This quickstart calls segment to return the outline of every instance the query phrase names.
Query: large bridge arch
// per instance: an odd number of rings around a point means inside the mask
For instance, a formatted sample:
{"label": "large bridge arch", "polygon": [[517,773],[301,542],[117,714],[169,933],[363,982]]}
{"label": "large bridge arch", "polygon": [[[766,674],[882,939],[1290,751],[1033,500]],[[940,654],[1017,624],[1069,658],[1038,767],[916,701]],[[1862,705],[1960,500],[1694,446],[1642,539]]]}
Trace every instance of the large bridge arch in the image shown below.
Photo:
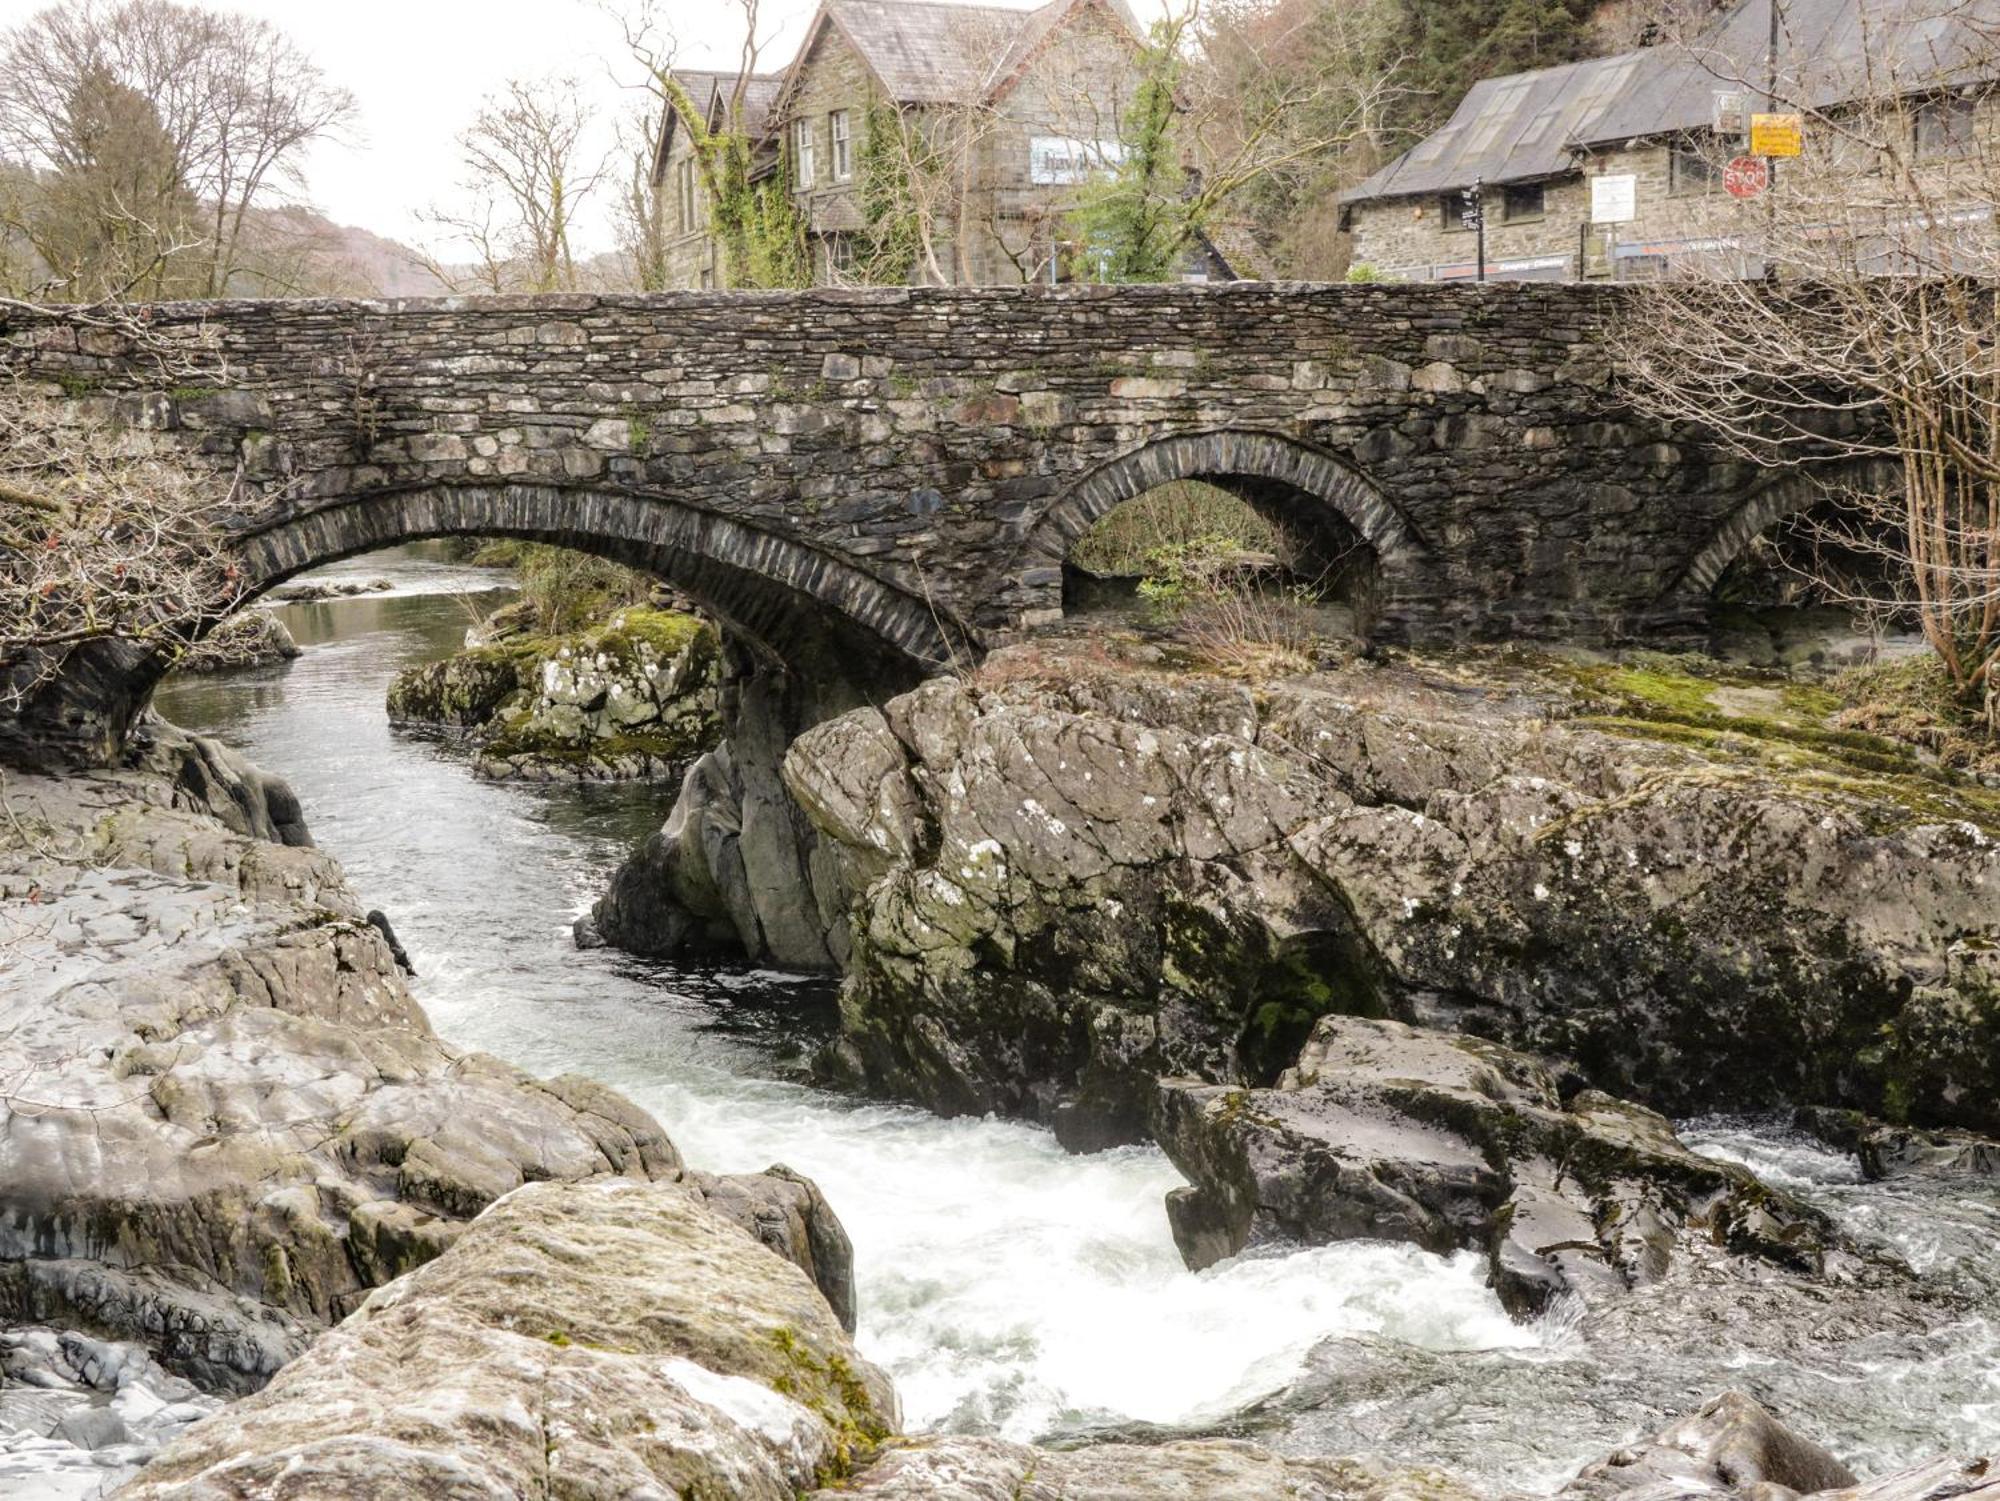
{"label": "large bridge arch", "polygon": [[835,647],[851,667],[857,648],[889,671],[933,671],[964,651],[965,635],[947,615],[853,565],[788,539],[673,500],[624,492],[519,483],[495,485],[454,484],[366,495],[244,530],[234,544],[249,583],[239,607],[299,573],[342,559],[414,541],[446,536],[492,536],[549,543],[595,554],[653,574],[693,598],[743,641],[778,661],[801,666]]}
{"label": "large bridge arch", "polygon": [[[864,695],[893,692],[965,655],[970,637],[948,615],[838,558],[709,512],[658,497],[539,484],[451,484],[316,501],[312,508],[243,527],[230,540],[245,583],[229,612],[189,620],[183,637],[190,644],[288,579],[315,567],[410,542],[450,536],[505,537],[569,547],[633,567],[670,583],[712,614],[733,641],[778,668]],[[17,712],[0,721],[0,753],[22,765],[100,764],[114,757],[172,663],[172,650],[107,640],[76,649],[57,676],[37,687]]]}

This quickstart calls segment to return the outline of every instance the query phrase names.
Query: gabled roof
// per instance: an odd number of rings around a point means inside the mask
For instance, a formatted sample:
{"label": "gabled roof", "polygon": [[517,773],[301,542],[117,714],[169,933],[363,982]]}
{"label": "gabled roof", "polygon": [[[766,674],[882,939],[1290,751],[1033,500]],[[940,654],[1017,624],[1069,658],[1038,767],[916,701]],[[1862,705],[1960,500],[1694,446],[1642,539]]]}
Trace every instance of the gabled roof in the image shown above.
{"label": "gabled roof", "polygon": [[[1479,179],[1492,183],[1535,180],[1575,170],[1574,153],[1586,148],[1707,128],[1712,124],[1715,91],[1735,87],[1756,95],[1764,79],[1769,23],[1768,0],[1744,0],[1689,42],[1482,81],[1472,89],[1444,127],[1340,197],[1342,203],[1456,191]],[[1782,0],[1779,93],[1820,108],[1887,91],[1904,94],[1994,79],[2000,32],[2000,0]]]}
{"label": "gabled roof", "polygon": [[[673,69],[673,75],[703,115],[712,130],[718,126],[736,88],[740,74],[735,71]],[[785,77],[783,73],[753,74],[743,79],[743,128],[753,142],[765,134],[771,110],[781,91]],[[676,109],[666,108],[655,152],[654,182],[662,181],[673,142],[682,125]]]}
{"label": "gabled roof", "polygon": [[1545,178],[1572,170],[1571,144],[1579,128],[1633,81],[1649,54],[1637,52],[1480,81],[1466,96],[1445,126],[1341,196],[1340,202],[1443,193],[1470,186],[1476,179],[1494,183]]}
{"label": "gabled roof", "polygon": [[[1137,44],[1143,33],[1121,0],[1053,0],[1033,10],[990,5],[949,3],[945,0],[823,0],[799,53],[788,71],[786,93],[793,86],[805,62],[829,30],[841,36],[861,59],[885,94],[894,103],[919,106],[982,102],[1003,91],[1066,22],[1093,8],[1121,23]],[[782,110],[783,92],[775,107]]]}

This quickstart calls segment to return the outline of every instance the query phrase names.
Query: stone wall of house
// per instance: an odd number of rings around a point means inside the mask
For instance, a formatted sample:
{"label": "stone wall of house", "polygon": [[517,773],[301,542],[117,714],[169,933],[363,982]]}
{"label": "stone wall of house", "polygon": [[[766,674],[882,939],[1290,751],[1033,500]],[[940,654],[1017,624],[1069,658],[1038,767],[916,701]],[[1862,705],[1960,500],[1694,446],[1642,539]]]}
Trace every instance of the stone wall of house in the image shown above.
{"label": "stone wall of house", "polygon": [[[1580,254],[1591,213],[1591,175],[1635,175],[1637,218],[1614,229],[1621,256],[1712,256],[1711,267],[1740,261],[1733,252],[1703,249],[1702,241],[1754,241],[1768,205],[1762,200],[1738,200],[1725,193],[1718,176],[1695,186],[1677,179],[1665,143],[1642,142],[1594,154],[1579,172],[1546,183],[1544,215],[1525,224],[1505,221],[1501,187],[1488,188],[1488,266],[1569,257],[1569,277],[1613,274],[1602,261],[1586,262]],[[1474,235],[1456,227],[1459,195],[1453,194],[1453,228],[1446,228],[1438,196],[1376,200],[1351,206],[1348,217],[1353,241],[1353,262],[1400,279],[1446,279],[1468,273],[1474,257]],[[1825,204],[1829,223],[1873,199],[1894,202],[1896,189],[1868,170],[1850,170],[1838,161],[1812,161],[1801,166],[1779,164],[1780,185],[1795,170],[1823,174],[1807,201]],[[1989,164],[2000,154],[2000,97],[1986,96],[1977,104],[1976,125],[1981,145],[1963,169],[1939,161],[1923,167],[1926,190],[1947,196],[1948,172],[1969,169],[1983,180],[1963,197],[1990,207],[1993,174]],[[1625,268],[1627,274],[1650,268],[1637,261]]]}
{"label": "stone wall of house", "polygon": [[[710,207],[695,164],[695,151],[687,131],[676,130],[657,189],[663,200],[667,228],[666,269],[668,288],[678,290],[697,290],[720,287],[724,280],[719,267],[719,249],[708,228]],[[683,171],[695,170],[692,216],[684,214],[679,188]]]}
{"label": "stone wall of house", "polygon": [[[867,65],[835,27],[823,30],[812,52],[797,64],[796,82],[783,118],[776,126],[789,160],[794,148],[793,130],[800,122],[812,133],[816,179],[809,189],[794,184],[798,205],[814,238],[815,280],[824,285],[840,279],[838,264],[828,258],[837,255],[838,237],[854,235],[867,227],[860,192],[861,159],[870,109],[877,92]],[[836,171],[832,132],[832,114],[845,111],[850,131],[850,158],[845,176]]]}

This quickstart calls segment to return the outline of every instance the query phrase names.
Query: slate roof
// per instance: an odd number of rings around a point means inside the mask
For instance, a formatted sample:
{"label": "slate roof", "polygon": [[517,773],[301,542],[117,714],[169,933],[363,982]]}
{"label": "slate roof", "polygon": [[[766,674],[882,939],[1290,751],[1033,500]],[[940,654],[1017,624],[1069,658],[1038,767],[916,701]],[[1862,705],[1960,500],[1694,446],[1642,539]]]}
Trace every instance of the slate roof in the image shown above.
{"label": "slate roof", "polygon": [[1341,196],[1340,202],[1441,193],[1467,187],[1477,178],[1492,183],[1545,178],[1573,170],[1571,146],[1580,128],[1622,89],[1629,88],[1648,55],[1642,52],[1579,62],[1531,72],[1484,80],[1473,87],[1445,126]]}
{"label": "slate roof", "polygon": [[867,64],[887,94],[899,104],[924,106],[982,101],[999,92],[1067,19],[1096,3],[1128,27],[1136,42],[1144,33],[1122,0],[1054,0],[1032,9],[931,0],[824,0],[800,57],[804,56],[825,26],[837,29]]}
{"label": "slate roof", "polygon": [[[2000,0],[1781,0],[1780,94],[1823,108],[1890,89],[1902,93],[1994,77],[1993,56],[2000,47]],[[1756,94],[1765,80],[1769,14],[1761,0],[1752,0],[1720,18],[1696,40],[1682,47],[1655,49],[1650,66],[1577,133],[1578,145],[1593,145],[1710,126],[1716,88],[1743,87]]]}
{"label": "slate roof", "polygon": [[886,92],[899,104],[935,104],[965,102],[982,96],[1001,61],[1018,49],[1020,34],[1044,11],[1068,8],[1059,2],[1033,12],[993,6],[939,3],[935,0],[824,0],[823,15],[840,31],[874,71]]}
{"label": "slate roof", "polygon": [[[1489,183],[1530,181],[1575,171],[1574,153],[1580,149],[1709,127],[1717,89],[1762,81],[1768,40],[1767,0],[1744,0],[1691,41],[1482,81],[1474,86],[1444,127],[1340,197],[1342,203],[1451,192],[1482,179]],[[1824,107],[1880,90],[1887,82],[1903,93],[1993,79],[2000,42],[2000,0],[1781,0],[1780,93]]]}
{"label": "slate roof", "polygon": [[[714,126],[736,87],[739,75],[735,70],[725,71],[674,68],[673,75]],[[771,111],[783,88],[785,73],[753,74],[745,82],[743,105],[745,131],[753,141],[765,133]],[[663,180],[668,156],[680,123],[676,112],[667,108],[656,148],[653,179],[657,183]]]}

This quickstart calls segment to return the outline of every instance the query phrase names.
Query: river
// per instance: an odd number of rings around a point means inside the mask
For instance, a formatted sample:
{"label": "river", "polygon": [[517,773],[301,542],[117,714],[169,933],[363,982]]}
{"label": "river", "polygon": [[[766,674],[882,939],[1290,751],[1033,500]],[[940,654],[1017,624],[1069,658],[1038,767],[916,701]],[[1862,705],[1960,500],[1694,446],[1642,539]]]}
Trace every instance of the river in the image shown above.
{"label": "river", "polygon": [[[830,1024],[831,983],[754,969],[655,964],[573,946],[568,932],[629,846],[664,817],[671,787],[549,787],[477,782],[451,746],[390,729],[382,703],[396,671],[454,650],[471,618],[467,600],[494,578],[415,550],[343,563],[320,576],[390,579],[392,591],[282,609],[305,654],[288,666],[166,684],[158,705],[176,723],[222,737],[294,784],[318,843],[341,860],[362,900],[389,913],[420,972],[414,987],[441,1034],[541,1074],[580,1071],[618,1088],[659,1117],[689,1162],[712,1171],[754,1171],[781,1161],[820,1182],[855,1242],[862,1351],[894,1376],[910,1426],[1053,1440],[1153,1428],[1248,1432],[1299,1452],[1374,1449],[1541,1487],[1725,1385],[1746,1385],[1868,1470],[2000,1440],[2000,1338],[1978,1318],[1935,1340],[1849,1353],[1824,1363],[1740,1362],[1727,1349],[1668,1365],[1584,1346],[1562,1323],[1514,1324],[1483,1285],[1480,1261],[1384,1245],[1350,1245],[1241,1258],[1196,1275],[1185,1270],[1169,1236],[1161,1198],[1182,1180],[1158,1151],[1135,1148],[1073,1158],[1040,1129],[847,1100],[801,1083],[799,1061]],[[2000,1290],[2000,1194],[1858,1184],[1847,1162],[1767,1128],[1715,1121],[1697,1137],[1710,1151],[1747,1158],[1947,1274]]]}

